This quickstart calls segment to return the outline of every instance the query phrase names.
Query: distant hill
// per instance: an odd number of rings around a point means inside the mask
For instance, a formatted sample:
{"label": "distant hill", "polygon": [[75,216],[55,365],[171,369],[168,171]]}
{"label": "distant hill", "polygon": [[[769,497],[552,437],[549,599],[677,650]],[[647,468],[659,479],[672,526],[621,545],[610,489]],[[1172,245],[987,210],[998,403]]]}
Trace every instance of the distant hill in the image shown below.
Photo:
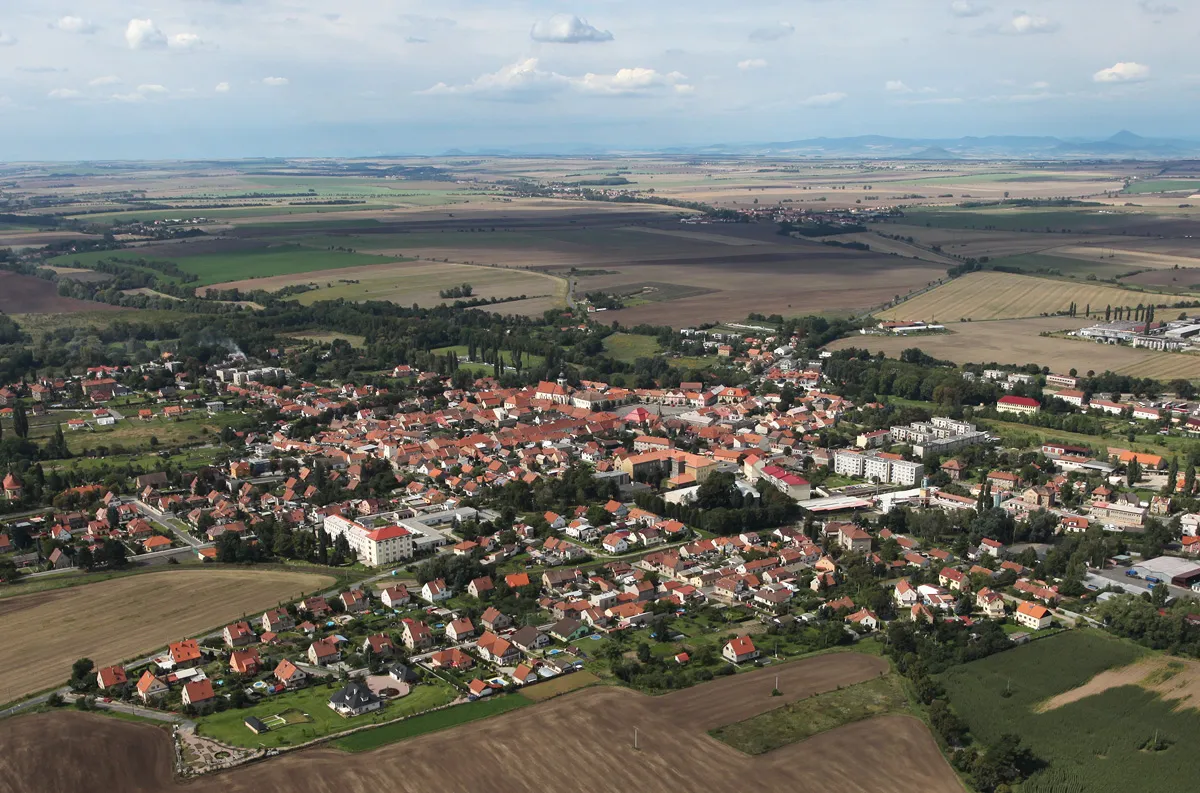
{"label": "distant hill", "polygon": [[843,159],[847,158],[940,160],[1001,159],[1035,160],[1040,159],[1123,159],[1178,160],[1200,157],[1200,140],[1188,140],[1144,137],[1126,129],[1106,138],[1082,139],[1045,136],[970,136],[950,139],[906,138],[872,135],[836,138],[824,137],[757,143],[715,143],[697,146],[647,147],[609,147],[585,144],[526,144],[504,149],[478,148],[461,154],[582,155],[656,154],[671,156],[712,156],[805,157],[817,159]]}

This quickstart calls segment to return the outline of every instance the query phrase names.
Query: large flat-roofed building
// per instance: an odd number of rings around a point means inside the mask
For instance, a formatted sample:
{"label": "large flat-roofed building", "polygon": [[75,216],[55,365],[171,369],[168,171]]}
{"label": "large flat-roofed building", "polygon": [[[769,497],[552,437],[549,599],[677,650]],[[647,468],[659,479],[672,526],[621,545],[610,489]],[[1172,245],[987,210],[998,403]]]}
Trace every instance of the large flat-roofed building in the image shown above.
{"label": "large flat-roofed building", "polygon": [[946,454],[968,446],[985,443],[987,439],[986,433],[979,431],[973,424],[944,417],[934,417],[928,422],[914,422],[907,426],[893,426],[890,431],[893,441],[907,443],[912,447],[914,455],[923,456],[930,454]]}
{"label": "large flat-roofed building", "polygon": [[913,485],[920,481],[924,474],[923,464],[905,460],[898,455],[874,452],[864,453],[852,450],[835,450],[833,454],[833,471],[839,475],[876,480],[881,483],[905,485]]}

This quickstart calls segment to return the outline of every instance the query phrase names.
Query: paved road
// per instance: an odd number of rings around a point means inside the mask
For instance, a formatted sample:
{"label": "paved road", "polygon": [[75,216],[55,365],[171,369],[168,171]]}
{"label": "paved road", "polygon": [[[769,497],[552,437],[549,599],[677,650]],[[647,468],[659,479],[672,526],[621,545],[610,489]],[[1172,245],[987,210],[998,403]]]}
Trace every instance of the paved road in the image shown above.
{"label": "paved road", "polygon": [[176,538],[194,548],[209,547],[211,543],[205,543],[181,528],[174,519],[170,519],[160,516],[155,513],[139,500],[133,502],[135,506],[141,515],[164,530],[173,534]]}

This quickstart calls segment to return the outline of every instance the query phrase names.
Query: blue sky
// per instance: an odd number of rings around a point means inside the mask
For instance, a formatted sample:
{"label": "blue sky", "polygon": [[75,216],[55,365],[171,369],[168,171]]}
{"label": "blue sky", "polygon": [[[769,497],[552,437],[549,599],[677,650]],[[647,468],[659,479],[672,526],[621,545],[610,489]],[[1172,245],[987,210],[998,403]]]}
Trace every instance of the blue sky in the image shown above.
{"label": "blue sky", "polygon": [[1144,135],[1190,137],[1200,118],[1200,4],[1183,0],[770,0],[742,4],[707,0],[491,0],[337,0],[4,0],[0,31],[0,147],[4,159],[216,157],[434,153],[451,148],[576,143],[627,148],[870,134],[930,137],[999,134],[1105,136],[1125,127]]}

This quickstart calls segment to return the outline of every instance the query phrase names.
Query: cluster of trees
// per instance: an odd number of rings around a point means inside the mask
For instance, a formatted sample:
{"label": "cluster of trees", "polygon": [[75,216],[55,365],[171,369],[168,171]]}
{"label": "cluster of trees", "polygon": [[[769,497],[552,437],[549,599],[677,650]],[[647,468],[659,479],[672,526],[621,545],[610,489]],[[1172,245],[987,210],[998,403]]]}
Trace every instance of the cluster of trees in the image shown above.
{"label": "cluster of trees", "polygon": [[1169,606],[1165,603],[1168,596],[1167,587],[1159,585],[1153,591],[1135,595],[1118,595],[1097,606],[1097,615],[1111,632],[1133,640],[1145,646],[1179,655],[1200,658],[1200,626],[1194,625],[1190,619],[1195,607],[1194,602],[1185,600],[1176,602]]}
{"label": "cluster of trees", "polygon": [[444,299],[469,298],[473,296],[473,288],[471,284],[467,283],[463,284],[439,291],[439,296]]}
{"label": "cluster of trees", "polygon": [[749,530],[757,530],[777,527],[798,519],[800,510],[794,501],[767,483],[760,481],[756,486],[760,494],[759,498],[743,496],[742,491],[734,484],[735,478],[732,474],[720,472],[710,475],[699,487],[694,501],[677,504],[668,502],[654,493],[640,493],[634,498],[638,506],[660,515],[718,534],[727,535]]}

